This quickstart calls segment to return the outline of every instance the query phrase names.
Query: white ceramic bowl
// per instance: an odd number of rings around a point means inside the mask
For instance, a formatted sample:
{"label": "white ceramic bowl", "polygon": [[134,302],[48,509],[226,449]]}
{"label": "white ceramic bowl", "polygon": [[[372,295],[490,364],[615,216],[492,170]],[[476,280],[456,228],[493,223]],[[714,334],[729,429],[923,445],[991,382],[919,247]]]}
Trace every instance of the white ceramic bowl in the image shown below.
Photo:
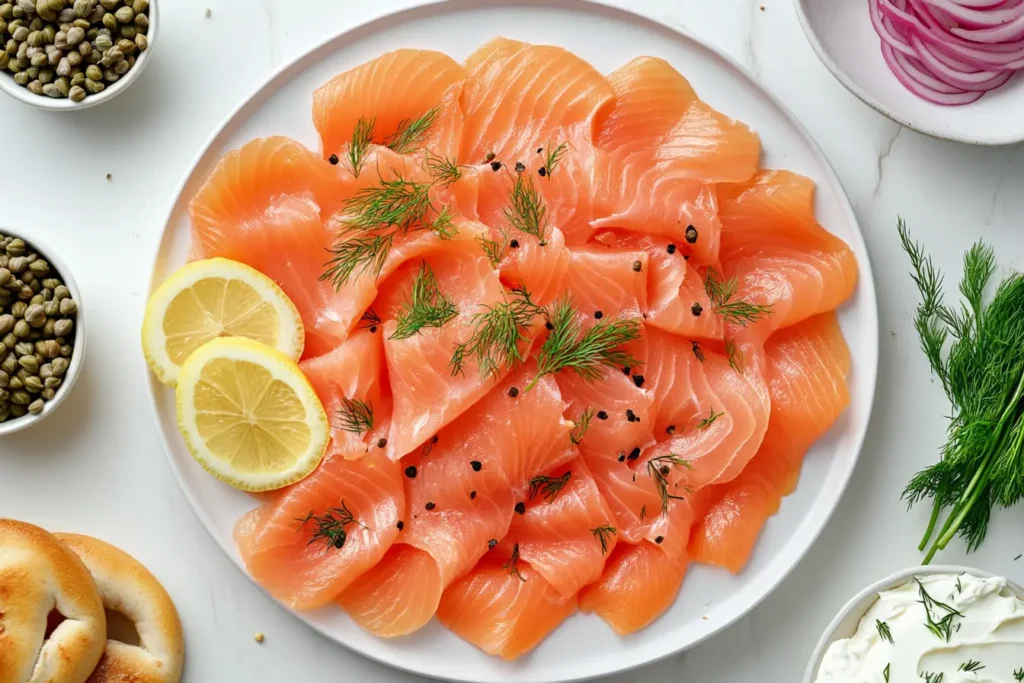
{"label": "white ceramic bowl", "polygon": [[[813,683],[825,653],[830,645],[837,640],[853,636],[863,616],[877,600],[879,592],[896,588],[908,582],[912,577],[942,574],[960,574],[967,573],[980,578],[992,578],[992,573],[964,566],[947,565],[913,567],[897,572],[867,587],[851,599],[840,611],[827,628],[818,643],[811,657],[803,678],[803,683]],[[1024,588],[1008,579],[1007,585],[1020,599],[1024,600]]]}
{"label": "white ceramic bowl", "polygon": [[1024,139],[1024,71],[1017,74],[1004,86],[987,94],[975,103],[952,107],[936,105],[919,98],[904,88],[890,71],[882,58],[879,39],[871,24],[867,0],[794,0],[796,11],[806,35],[822,62],[845,87],[867,104],[893,120],[927,135],[978,145],[999,145],[1016,143]]}
{"label": "white ceramic bowl", "polygon": [[159,25],[159,0],[151,0],[148,12],[150,24],[146,35],[149,42],[146,50],[137,54],[136,62],[131,69],[112,85],[108,85],[101,93],[88,96],[80,102],[74,102],[67,98],[53,98],[32,93],[27,88],[16,84],[11,73],[5,70],[0,73],[0,90],[20,101],[41,109],[56,111],[78,111],[96,106],[112,99],[126,90],[140,77],[151,57],[156,42]]}
{"label": "white ceramic bowl", "polygon": [[53,399],[46,402],[43,411],[38,415],[27,415],[0,423],[0,437],[21,431],[37,424],[53,413],[61,404],[74,387],[83,365],[86,348],[86,331],[84,307],[81,293],[67,265],[58,257],[54,251],[40,241],[17,232],[8,228],[0,227],[0,233],[23,239],[33,252],[37,253],[50,264],[70,291],[72,297],[78,304],[78,310],[74,317],[75,337],[71,362],[62,382]]}

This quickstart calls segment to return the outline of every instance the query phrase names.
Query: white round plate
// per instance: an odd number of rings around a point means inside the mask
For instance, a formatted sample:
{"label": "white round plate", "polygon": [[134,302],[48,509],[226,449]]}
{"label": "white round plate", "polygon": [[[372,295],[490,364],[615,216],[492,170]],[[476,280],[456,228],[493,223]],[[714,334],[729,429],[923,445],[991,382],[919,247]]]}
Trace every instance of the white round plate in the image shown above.
{"label": "white round plate", "polygon": [[867,0],[793,0],[805,34],[822,62],[847,89],[867,104],[891,119],[920,132],[936,137],[978,145],[1003,145],[1024,141],[1024,71],[1015,75],[1002,87],[989,93],[974,103],[962,106],[940,106],[921,99],[902,86],[891,72],[882,57],[879,38],[871,23]]}
{"label": "white round plate", "polygon": [[[635,636],[619,637],[594,615],[574,615],[532,653],[513,663],[488,657],[434,622],[410,637],[386,641],[365,633],[337,608],[296,614],[299,618],[329,638],[375,660],[422,675],[458,681],[545,682],[580,680],[634,668],[688,648],[736,621],[770,593],[807,551],[834,510],[857,460],[867,425],[875,387],[878,346],[877,306],[867,250],[841,183],[806,130],[779,101],[760,87],[744,69],[722,53],[675,29],[625,11],[582,0],[497,1],[444,0],[376,19],[328,41],[279,71],[233,114],[209,142],[186,177],[170,213],[151,281],[154,287],[185,262],[189,246],[188,202],[222,154],[257,136],[285,133],[318,150],[319,140],[310,118],[312,90],[337,73],[396,48],[413,47],[441,50],[460,60],[497,33],[516,39],[564,46],[607,73],[639,54],[666,58],[691,80],[699,95],[718,109],[744,121],[760,134],[764,147],[763,164],[804,173],[818,182],[817,211],[820,222],[851,245],[861,266],[857,294],[841,309],[841,323],[854,356],[849,410],[809,454],[798,489],[769,522],[749,566],[739,577],[710,567],[693,567],[675,604],[657,623]],[[189,456],[176,430],[173,393],[150,377],[153,400],[170,465],[197,515],[222,548],[242,568],[232,537],[232,523],[255,504],[254,499],[211,478]]]}

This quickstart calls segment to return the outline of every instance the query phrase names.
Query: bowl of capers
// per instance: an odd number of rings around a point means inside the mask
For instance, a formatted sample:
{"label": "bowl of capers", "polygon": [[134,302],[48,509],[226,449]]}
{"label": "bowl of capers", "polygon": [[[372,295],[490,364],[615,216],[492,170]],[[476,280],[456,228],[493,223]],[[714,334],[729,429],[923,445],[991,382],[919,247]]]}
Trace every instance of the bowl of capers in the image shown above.
{"label": "bowl of capers", "polygon": [[42,420],[56,410],[73,388],[84,359],[86,338],[80,292],[67,267],[54,253],[36,240],[31,240],[0,226],[0,436],[20,431]]}
{"label": "bowl of capers", "polygon": [[115,97],[129,87],[141,74],[149,60],[158,25],[157,0],[0,0],[0,89],[23,102],[44,109],[63,111],[78,110],[96,105]]}

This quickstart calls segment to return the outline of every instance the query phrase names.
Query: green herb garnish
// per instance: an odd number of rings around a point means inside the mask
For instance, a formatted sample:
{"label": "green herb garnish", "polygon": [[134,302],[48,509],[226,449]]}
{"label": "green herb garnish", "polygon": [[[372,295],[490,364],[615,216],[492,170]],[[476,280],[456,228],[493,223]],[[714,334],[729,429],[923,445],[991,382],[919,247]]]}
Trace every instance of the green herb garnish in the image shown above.
{"label": "green herb garnish", "polygon": [[985,666],[981,664],[981,662],[977,660],[969,660],[960,665],[959,670],[960,671],[971,673],[979,671],[985,668]]}
{"label": "green herb garnish", "polygon": [[1024,681],[1024,667],[1020,668],[1021,669],[1016,669],[1013,673],[1014,679],[1019,683]]}
{"label": "green herb garnish", "polygon": [[550,178],[564,153],[567,149],[567,144],[564,142],[553,148],[549,142],[545,147],[546,153],[544,166],[545,172],[545,177]]}
{"label": "green herb garnish", "polygon": [[[898,224],[899,237],[913,268],[912,276],[921,295],[914,323],[923,350],[952,405],[947,444],[942,447],[940,461],[915,475],[902,494],[910,506],[931,498],[933,510],[919,549],[923,550],[931,543],[923,562],[927,565],[958,533],[966,539],[969,552],[984,542],[993,506],[1010,507],[1024,497],[1024,289],[1024,276],[1016,272],[1004,278],[987,304],[983,296],[995,271],[994,252],[979,241],[964,255],[964,273],[959,287],[965,302],[956,308],[944,304],[941,277],[917,243],[911,241],[902,218]],[[939,517],[948,508],[947,518],[932,541]]]}
{"label": "green herb garnish", "polygon": [[347,398],[342,398],[342,406],[337,413],[337,421],[335,425],[338,429],[349,432],[358,433],[368,432],[372,430],[374,421],[373,414],[373,409],[371,405],[360,400],[354,400]]}
{"label": "green herb garnish", "polygon": [[950,641],[953,630],[955,618],[964,616],[960,612],[947,604],[936,600],[927,592],[920,580],[914,577],[919,587],[920,601],[924,608],[926,615],[926,621],[925,626],[937,637],[947,643]]}
{"label": "green herb garnish", "polygon": [[341,549],[346,541],[347,533],[344,527],[353,523],[366,528],[364,525],[355,520],[351,512],[342,499],[340,507],[328,509],[323,515],[316,515],[312,510],[304,518],[297,518],[300,532],[310,520],[315,523],[317,528],[306,545],[311,545],[319,541],[324,541],[327,549],[333,548]]}
{"label": "green herb garnish", "polygon": [[610,367],[638,366],[639,361],[622,349],[622,345],[640,338],[642,329],[641,323],[637,320],[619,316],[613,319],[603,318],[583,332],[578,310],[567,296],[555,303],[550,312],[548,321],[552,328],[537,356],[538,374],[526,388],[527,392],[544,375],[570,369],[586,381],[595,381],[603,377],[606,369]]}
{"label": "green herb garnish", "polygon": [[571,477],[571,471],[567,471],[557,478],[545,476],[538,476],[530,479],[528,496],[531,500],[537,496],[542,495],[544,499],[549,501],[553,500],[569,481]]}
{"label": "green herb garnish", "polygon": [[352,139],[348,147],[347,158],[354,176],[358,178],[366,159],[374,134],[375,118],[368,118],[360,117],[353,131]]}
{"label": "green herb garnish", "polygon": [[364,312],[360,319],[360,329],[366,329],[381,325],[381,319],[372,307]]}
{"label": "green herb garnish", "polygon": [[695,357],[699,362],[703,363],[705,360],[705,356],[699,342],[698,341],[690,340],[692,351]]}
{"label": "green herb garnish", "polygon": [[881,639],[892,644],[894,643],[890,628],[887,622],[876,619],[876,628]]}
{"label": "green herb garnish", "polygon": [[546,242],[544,235],[547,228],[547,208],[530,175],[525,173],[518,173],[509,196],[509,205],[502,210],[507,221],[514,229],[537,238],[540,246],[544,246]]}
{"label": "green herb garnish", "polygon": [[508,243],[508,238],[506,232],[501,233],[502,239],[500,242],[496,240],[492,240],[484,236],[477,237],[476,240],[481,246],[492,267],[497,267],[503,257],[504,251]]}
{"label": "green herb garnish", "polygon": [[385,146],[400,154],[408,154],[414,152],[422,146],[422,139],[435,122],[441,111],[440,107],[435,107],[414,119],[405,119],[399,123],[395,132],[384,141]]}
{"label": "green herb garnish", "polygon": [[525,583],[526,578],[521,574],[518,565],[520,557],[519,550],[519,545],[517,542],[514,546],[510,559],[506,563],[502,565],[502,569],[507,569],[510,575],[518,578]]}
{"label": "green herb garnish", "polygon": [[593,535],[597,538],[601,546],[602,555],[606,554],[610,537],[618,532],[615,527],[609,525],[605,525],[590,530]]}
{"label": "green herb garnish", "polygon": [[716,413],[712,408],[707,418],[701,418],[696,426],[697,429],[706,429],[714,423],[717,419],[725,414],[724,412]]}
{"label": "green herb garnish", "polygon": [[[692,469],[692,463],[674,454],[670,454],[650,459],[647,464],[647,472],[654,482],[661,500],[662,514],[667,513],[671,500],[684,500],[684,497],[669,492],[669,485],[668,476],[674,467],[683,467],[687,469]],[[641,521],[646,513],[645,505],[641,515]],[[683,489],[689,493],[691,489],[687,488]]]}
{"label": "green herb garnish", "polygon": [[465,361],[469,357],[475,357],[480,375],[497,377],[503,369],[525,361],[519,346],[527,340],[524,332],[537,314],[541,313],[541,308],[533,303],[528,292],[521,288],[510,292],[505,301],[494,305],[485,307],[485,311],[474,315],[474,326],[473,333],[469,340],[456,346],[449,364],[453,375],[463,374]]}
{"label": "green herb garnish", "polygon": [[575,423],[574,427],[570,433],[570,439],[573,445],[579,445],[588,429],[595,412],[594,407],[588,407],[581,415],[579,421]]}
{"label": "green herb garnish", "polygon": [[403,305],[398,315],[395,332],[391,335],[391,339],[407,339],[425,328],[439,328],[458,315],[458,310],[453,300],[445,296],[441,291],[435,274],[427,264],[423,262],[413,281],[410,296]]}
{"label": "green herb garnish", "polygon": [[732,340],[727,340],[725,343],[725,349],[730,367],[737,372],[741,374],[744,374],[743,361],[743,355],[736,343]]}
{"label": "green herb garnish", "polygon": [[925,683],[942,683],[944,677],[944,673],[932,673],[924,672],[920,675],[925,681]]}
{"label": "green herb garnish", "polygon": [[425,157],[425,163],[429,174],[441,187],[446,187],[459,180],[462,176],[462,171],[453,159],[437,156],[426,150]]}
{"label": "green herb garnish", "polygon": [[715,313],[722,316],[725,321],[742,326],[758,320],[771,311],[771,305],[754,304],[744,301],[732,301],[738,287],[738,280],[734,278],[724,281],[719,280],[715,269],[709,268],[705,280],[705,290],[711,302]]}
{"label": "green herb garnish", "polygon": [[883,675],[885,683],[890,683],[890,672],[891,664],[887,663],[886,667],[883,670]]}

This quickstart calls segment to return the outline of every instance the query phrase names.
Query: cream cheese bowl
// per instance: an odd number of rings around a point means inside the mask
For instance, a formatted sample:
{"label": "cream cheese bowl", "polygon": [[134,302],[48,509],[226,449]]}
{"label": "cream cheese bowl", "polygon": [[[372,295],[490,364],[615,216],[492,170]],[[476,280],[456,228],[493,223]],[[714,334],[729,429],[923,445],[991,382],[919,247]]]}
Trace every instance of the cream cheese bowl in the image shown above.
{"label": "cream cheese bowl", "polygon": [[[803,683],[815,683],[821,665],[827,650],[836,640],[853,637],[863,617],[876,602],[880,592],[900,587],[916,577],[969,574],[982,579],[995,578],[995,574],[966,566],[946,565],[912,567],[902,570],[880,580],[866,587],[847,602],[827,627],[817,644],[813,652],[802,679]],[[1024,588],[1006,578],[1007,586],[1019,599],[1024,600]]]}

